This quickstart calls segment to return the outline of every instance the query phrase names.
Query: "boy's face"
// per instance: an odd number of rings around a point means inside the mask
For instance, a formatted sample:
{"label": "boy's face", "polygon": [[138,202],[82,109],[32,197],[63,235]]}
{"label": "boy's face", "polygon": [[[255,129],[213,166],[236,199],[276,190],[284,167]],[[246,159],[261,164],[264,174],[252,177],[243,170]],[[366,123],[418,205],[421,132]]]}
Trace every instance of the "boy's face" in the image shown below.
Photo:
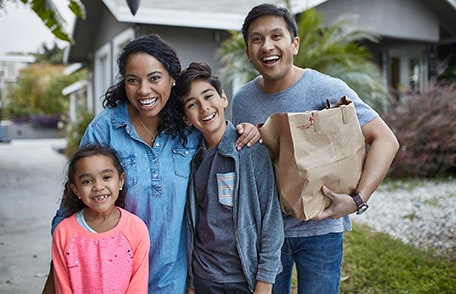
{"label": "boy's face", "polygon": [[226,127],[224,112],[225,108],[228,104],[227,98],[224,92],[220,95],[210,83],[204,80],[199,79],[192,82],[190,93],[182,97],[184,102],[184,111],[185,115],[184,120],[189,125],[194,125],[203,134],[208,149],[218,144],[224,134]]}
{"label": "boy's face", "polygon": [[245,50],[250,63],[258,70],[265,80],[279,81],[286,78],[293,66],[293,57],[298,53],[299,45],[299,37],[292,37],[282,17],[267,15],[258,18],[250,24],[248,32],[248,42],[246,50]]}

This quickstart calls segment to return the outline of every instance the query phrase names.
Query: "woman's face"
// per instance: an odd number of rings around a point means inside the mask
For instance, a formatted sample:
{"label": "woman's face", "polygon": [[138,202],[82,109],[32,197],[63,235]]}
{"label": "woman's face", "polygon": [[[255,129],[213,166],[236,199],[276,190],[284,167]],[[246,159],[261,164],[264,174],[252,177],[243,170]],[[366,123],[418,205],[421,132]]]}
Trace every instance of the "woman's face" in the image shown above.
{"label": "woman's face", "polygon": [[137,53],[130,56],[127,61],[125,69],[125,88],[128,99],[132,106],[137,110],[139,115],[145,117],[152,117],[157,116],[159,112],[163,109],[169,99],[172,87],[175,81],[169,74],[166,68],[154,57],[146,53]]}

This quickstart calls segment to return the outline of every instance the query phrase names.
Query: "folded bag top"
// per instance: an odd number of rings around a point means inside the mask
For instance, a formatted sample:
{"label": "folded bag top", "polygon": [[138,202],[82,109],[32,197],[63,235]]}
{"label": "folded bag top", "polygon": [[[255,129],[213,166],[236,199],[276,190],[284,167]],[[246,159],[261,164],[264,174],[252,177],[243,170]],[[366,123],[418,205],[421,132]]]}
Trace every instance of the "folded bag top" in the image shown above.
{"label": "folded bag top", "polygon": [[353,102],[344,95],[334,107],[330,107],[328,100],[326,108],[322,110],[297,113],[275,113],[268,118],[265,123],[257,125],[264,144],[268,149],[275,168],[275,174],[280,197],[282,211],[302,220],[309,220],[316,216],[330,205],[331,200],[322,194],[321,187],[325,185],[335,192],[348,194],[355,190],[361,176],[365,155],[365,143]]}

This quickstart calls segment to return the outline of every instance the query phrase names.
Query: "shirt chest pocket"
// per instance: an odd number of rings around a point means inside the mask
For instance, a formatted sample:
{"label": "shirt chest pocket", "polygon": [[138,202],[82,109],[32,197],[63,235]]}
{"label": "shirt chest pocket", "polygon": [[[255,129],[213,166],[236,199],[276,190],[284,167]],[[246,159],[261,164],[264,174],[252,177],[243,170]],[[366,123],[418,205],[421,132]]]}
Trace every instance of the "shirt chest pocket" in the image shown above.
{"label": "shirt chest pocket", "polygon": [[235,186],[235,180],[236,176],[235,172],[230,172],[226,173],[218,173],[216,174],[217,178],[218,198],[219,203],[225,206],[232,207],[233,207],[233,203]]}
{"label": "shirt chest pocket", "polygon": [[186,179],[189,177],[190,171],[190,162],[195,151],[194,149],[176,148],[172,149],[173,166],[175,175]]}

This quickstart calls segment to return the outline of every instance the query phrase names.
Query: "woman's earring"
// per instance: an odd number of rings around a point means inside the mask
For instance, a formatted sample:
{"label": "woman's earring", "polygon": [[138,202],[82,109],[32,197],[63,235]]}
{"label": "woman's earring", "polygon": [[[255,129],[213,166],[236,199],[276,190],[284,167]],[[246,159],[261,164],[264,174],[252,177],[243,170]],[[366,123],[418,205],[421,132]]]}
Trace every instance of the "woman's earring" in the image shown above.
{"label": "woman's earring", "polygon": [[174,82],[173,81],[172,86],[175,86],[176,84],[176,82]]}

